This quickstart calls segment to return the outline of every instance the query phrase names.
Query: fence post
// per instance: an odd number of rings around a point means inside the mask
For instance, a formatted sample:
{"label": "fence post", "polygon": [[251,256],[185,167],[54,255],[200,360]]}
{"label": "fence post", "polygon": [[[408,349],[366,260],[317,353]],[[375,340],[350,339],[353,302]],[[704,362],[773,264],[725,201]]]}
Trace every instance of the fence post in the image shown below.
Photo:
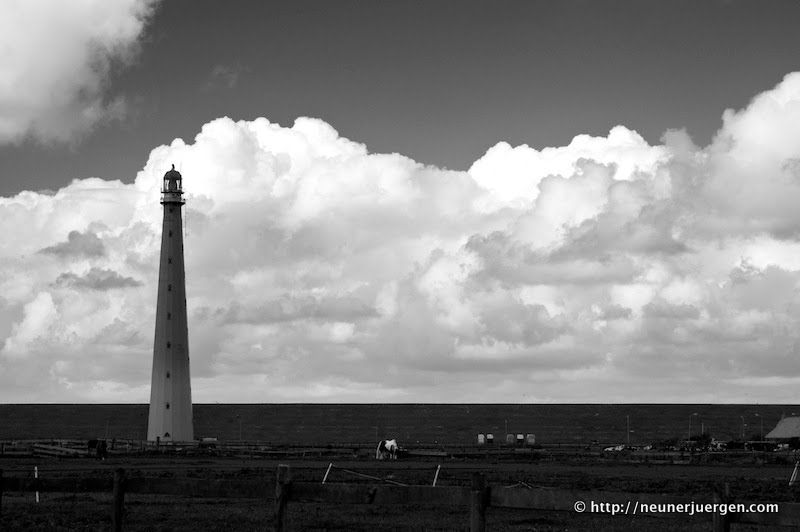
{"label": "fence post", "polygon": [[[713,514],[713,532],[730,532],[730,515],[726,512],[724,516],[718,511]],[[730,501],[730,494],[729,483],[716,484],[713,496],[714,503],[719,504],[723,503],[727,505]]]}
{"label": "fence post", "polygon": [[487,496],[486,480],[484,473],[473,473],[471,481],[470,514],[470,532],[485,532],[486,528],[485,523],[486,518]]}
{"label": "fence post", "polygon": [[322,481],[322,484],[325,484],[331,469],[333,465],[334,464],[330,463],[325,475]]}
{"label": "fence post", "polygon": [[113,501],[112,524],[112,530],[115,532],[121,532],[123,528],[124,498],[125,490],[125,469],[119,468],[115,470],[113,482]]}
{"label": "fence post", "polygon": [[291,475],[290,466],[282,464],[278,466],[276,488],[276,532],[286,532],[287,528],[286,522],[287,506],[289,500]]}

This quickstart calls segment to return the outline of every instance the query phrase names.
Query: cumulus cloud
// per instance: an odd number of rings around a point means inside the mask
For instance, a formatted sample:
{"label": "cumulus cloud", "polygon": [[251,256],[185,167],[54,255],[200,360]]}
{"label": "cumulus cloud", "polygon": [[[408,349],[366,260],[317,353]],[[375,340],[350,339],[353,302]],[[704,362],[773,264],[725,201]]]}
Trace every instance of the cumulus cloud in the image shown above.
{"label": "cumulus cloud", "polygon": [[0,244],[1,341],[0,399],[13,400],[22,393],[12,380],[47,375],[59,400],[147,400],[161,229],[160,179],[173,162],[181,160],[187,199],[184,230],[191,354],[196,401],[371,401],[384,390],[396,401],[729,401],[792,402],[792,388],[774,386],[800,377],[795,361],[800,353],[800,219],[797,215],[800,105],[800,74],[792,74],[740,110],[725,111],[720,129],[710,146],[698,147],[682,130],[666,131],[660,144],[652,147],[635,132],[619,125],[603,137],[577,136],[569,145],[538,150],[499,143],[463,173],[425,166],[399,154],[374,154],[319,119],[300,118],[289,128],[261,119],[236,122],[223,117],[206,124],[190,143],[179,139],[154,149],[132,185],[95,179],[77,180],[51,195],[26,192],[0,201],[5,238]]}
{"label": "cumulus cloud", "polygon": [[353,320],[366,317],[378,317],[377,312],[370,306],[356,297],[348,296],[338,298],[334,297],[316,298],[310,296],[302,297],[297,297],[286,294],[280,298],[265,302],[263,306],[245,307],[235,302],[224,313],[224,321],[231,323],[271,323],[313,318],[323,320],[329,320],[344,319]]}
{"label": "cumulus cloud", "polygon": [[114,68],[131,60],[136,52],[136,45],[157,0],[125,0],[117,2],[91,1],[71,3],[13,0],[5,3],[0,21],[0,45],[4,66],[0,74],[0,143],[18,142],[29,136],[44,141],[68,141],[102,121],[122,116],[126,110],[125,98],[108,94],[109,76]]}
{"label": "cumulus cloud", "polygon": [[60,274],[55,282],[56,285],[95,290],[108,290],[120,288],[137,287],[143,284],[131,277],[125,277],[114,271],[97,268],[92,268],[85,273],[80,275],[72,272],[68,272]]}
{"label": "cumulus cloud", "polygon": [[66,241],[42,249],[40,252],[46,254],[50,254],[58,256],[83,255],[91,257],[97,257],[105,255],[105,249],[102,242],[95,233],[88,232],[84,234],[77,231],[70,231]]}

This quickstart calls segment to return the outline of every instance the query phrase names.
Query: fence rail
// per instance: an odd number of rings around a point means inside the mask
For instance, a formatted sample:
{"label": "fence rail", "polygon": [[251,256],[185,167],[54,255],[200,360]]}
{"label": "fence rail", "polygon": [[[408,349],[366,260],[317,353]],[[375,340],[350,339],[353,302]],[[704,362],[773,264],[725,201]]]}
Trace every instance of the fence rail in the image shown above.
{"label": "fence rail", "polygon": [[[493,459],[545,459],[556,460],[565,457],[598,459],[634,463],[640,462],[686,464],[747,459],[767,463],[784,463],[798,460],[798,451],[786,449],[775,452],[758,450],[697,451],[644,449],[604,452],[604,445],[591,445],[568,443],[547,443],[539,445],[499,443],[489,444],[467,443],[431,443],[417,442],[399,450],[402,455],[422,460],[449,457]],[[125,439],[111,439],[108,451],[109,455],[136,455],[157,453],[191,455],[240,455],[287,460],[297,457],[332,456],[372,456],[376,450],[374,444],[366,442],[319,444],[279,444],[263,441],[236,440],[172,442],[159,442]],[[32,439],[28,440],[0,440],[0,457],[37,457],[80,458],[94,453],[87,448],[87,440],[69,439]]]}
{"label": "fence rail", "polygon": [[[125,493],[129,493],[204,498],[234,498],[259,499],[274,506],[274,525],[278,532],[287,532],[287,507],[290,502],[349,504],[402,505],[435,505],[470,506],[470,532],[484,532],[487,507],[575,512],[575,501],[600,501],[611,504],[634,503],[652,505],[721,503],[742,503],[748,508],[752,501],[732,501],[727,494],[727,486],[720,486],[716,492],[703,497],[691,499],[676,496],[619,492],[508,488],[486,485],[483,473],[473,473],[471,487],[427,486],[410,486],[379,484],[327,484],[292,481],[290,466],[280,465],[275,482],[263,480],[223,480],[128,477],[123,469],[116,469],[113,478],[80,478],[70,477],[36,478],[6,477],[0,469],[0,517],[4,492],[112,492],[112,523],[114,532],[123,530]],[[725,515],[714,514],[710,530],[727,532],[731,523],[737,523],[800,528],[800,503],[779,503],[779,513],[738,512]],[[643,511],[639,514],[669,518],[688,518],[686,514],[668,514]],[[707,514],[694,515],[694,519],[710,519]]]}

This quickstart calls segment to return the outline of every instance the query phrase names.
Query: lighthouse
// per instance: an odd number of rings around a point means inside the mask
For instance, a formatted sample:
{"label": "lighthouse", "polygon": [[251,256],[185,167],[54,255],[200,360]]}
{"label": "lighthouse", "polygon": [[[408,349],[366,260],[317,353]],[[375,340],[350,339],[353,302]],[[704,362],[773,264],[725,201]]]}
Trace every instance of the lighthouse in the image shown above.
{"label": "lighthouse", "polygon": [[147,439],[151,441],[189,441],[194,440],[190,374],[182,221],[182,208],[184,203],[181,174],[173,167],[164,175],[161,193],[161,203],[163,207],[163,219],[157,299],[155,332]]}

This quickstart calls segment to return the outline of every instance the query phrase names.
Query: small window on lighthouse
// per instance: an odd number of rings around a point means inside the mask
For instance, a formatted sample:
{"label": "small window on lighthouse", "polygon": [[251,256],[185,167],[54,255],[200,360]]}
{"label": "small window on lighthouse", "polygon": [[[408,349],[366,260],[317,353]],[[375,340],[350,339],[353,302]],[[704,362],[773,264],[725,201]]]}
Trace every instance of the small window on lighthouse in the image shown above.
{"label": "small window on lighthouse", "polygon": [[171,347],[171,342],[167,341],[166,343],[166,347],[169,348]]}
{"label": "small window on lighthouse", "polygon": [[167,289],[169,291],[173,290],[172,289],[172,288],[171,284],[168,284]]}
{"label": "small window on lighthouse", "polygon": [[173,233],[171,230],[168,232],[168,236],[169,236],[171,237]]}
{"label": "small window on lighthouse", "polygon": [[171,264],[172,264],[172,258],[170,257],[168,257],[168,263]]}
{"label": "small window on lighthouse", "polygon": [[166,409],[169,409],[170,408],[170,404],[168,401],[166,404]]}
{"label": "small window on lighthouse", "polygon": [[164,438],[170,438],[170,436],[169,432],[165,432]]}
{"label": "small window on lighthouse", "polygon": [[171,313],[168,312],[167,315],[167,319],[170,320],[171,318]]}
{"label": "small window on lighthouse", "polygon": [[166,378],[170,378],[171,375],[169,371],[167,371],[166,374]]}
{"label": "small window on lighthouse", "polygon": [[173,212],[173,207],[170,207],[169,210],[169,212]]}

